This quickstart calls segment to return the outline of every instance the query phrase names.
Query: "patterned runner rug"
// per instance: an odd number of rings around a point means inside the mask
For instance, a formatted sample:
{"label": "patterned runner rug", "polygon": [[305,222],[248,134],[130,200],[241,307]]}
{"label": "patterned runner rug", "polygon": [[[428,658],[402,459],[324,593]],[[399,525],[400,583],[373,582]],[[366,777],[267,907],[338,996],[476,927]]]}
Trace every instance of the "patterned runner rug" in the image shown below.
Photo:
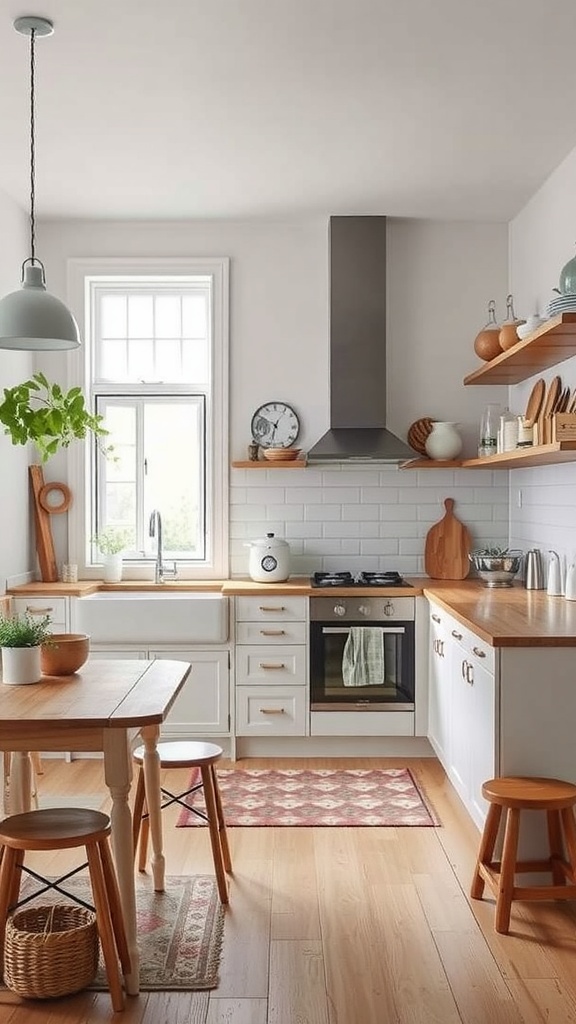
{"label": "patterned runner rug", "polygon": [[[152,878],[147,875],[136,878],[138,936],[141,958],[141,987],[142,991],[203,990],[217,987],[225,913],[219,901],[214,876],[167,876],[165,893],[154,892]],[[91,890],[87,873],[83,872],[62,884],[66,891],[92,905]],[[73,900],[50,890],[33,901],[38,904],[61,903],[73,903]],[[88,988],[100,990],[109,988],[101,960],[96,979]],[[37,890],[39,884],[27,877],[23,882],[21,895],[28,896]]]}
{"label": "patterned runner rug", "polygon": [[[409,769],[249,769],[238,768],[217,771],[226,822],[230,826],[437,826],[441,823],[418,788]],[[205,825],[204,821],[191,811],[182,809],[177,823],[178,827]],[[204,810],[203,796],[200,791],[191,798],[192,805]]]}

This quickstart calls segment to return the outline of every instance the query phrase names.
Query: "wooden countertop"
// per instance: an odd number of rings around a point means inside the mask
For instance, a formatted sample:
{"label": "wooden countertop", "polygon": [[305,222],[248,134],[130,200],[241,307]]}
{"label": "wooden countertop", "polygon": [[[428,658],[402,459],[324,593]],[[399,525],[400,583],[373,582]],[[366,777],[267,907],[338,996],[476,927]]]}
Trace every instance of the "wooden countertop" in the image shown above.
{"label": "wooden countertop", "polygon": [[567,601],[562,597],[550,597],[543,591],[526,590],[520,583],[510,588],[488,588],[474,581],[454,582],[430,580],[424,587],[424,595],[439,605],[492,646],[501,647],[576,647],[576,602]]}
{"label": "wooden countertop", "polygon": [[550,597],[543,591],[531,591],[516,583],[512,588],[487,588],[479,580],[451,581],[432,580],[427,577],[407,577],[410,587],[382,588],[313,588],[308,577],[291,577],[286,582],[263,584],[247,578],[195,581],[172,581],[159,585],[149,581],[123,581],[118,584],[106,584],[99,580],[81,581],[75,584],[35,582],[12,588],[8,593],[17,596],[32,596],[46,594],[81,597],[99,591],[138,591],[220,592],[226,596],[256,596],[264,594],[309,597],[331,596],[336,597],[370,596],[381,597],[425,596],[439,605],[493,647],[576,647],[576,602],[570,602],[561,597]]}

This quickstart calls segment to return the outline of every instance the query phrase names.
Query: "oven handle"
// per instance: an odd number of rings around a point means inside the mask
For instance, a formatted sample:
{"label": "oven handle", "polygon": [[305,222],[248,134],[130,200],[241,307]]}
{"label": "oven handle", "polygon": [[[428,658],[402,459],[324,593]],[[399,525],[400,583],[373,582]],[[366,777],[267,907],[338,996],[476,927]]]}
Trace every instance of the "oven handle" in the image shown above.
{"label": "oven handle", "polygon": [[348,634],[352,628],[376,628],[380,629],[382,633],[398,635],[403,635],[406,631],[404,627],[396,628],[392,627],[379,626],[341,627],[322,627],[322,635],[331,634]]}

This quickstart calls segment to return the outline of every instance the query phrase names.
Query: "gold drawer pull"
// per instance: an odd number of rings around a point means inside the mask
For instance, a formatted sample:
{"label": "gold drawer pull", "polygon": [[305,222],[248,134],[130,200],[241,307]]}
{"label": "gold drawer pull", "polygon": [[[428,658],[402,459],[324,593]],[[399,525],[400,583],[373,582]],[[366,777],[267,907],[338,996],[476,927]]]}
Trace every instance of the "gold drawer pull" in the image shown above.
{"label": "gold drawer pull", "polygon": [[259,611],[264,612],[282,612],[286,610],[284,606],[259,606]]}
{"label": "gold drawer pull", "polygon": [[481,658],[485,658],[486,656],[485,652],[475,646],[472,649],[474,654],[478,657]]}
{"label": "gold drawer pull", "polygon": [[284,714],[286,709],[282,708],[260,708],[259,711],[263,714]]}
{"label": "gold drawer pull", "polygon": [[26,606],[25,610],[27,614],[34,615],[44,615],[54,611],[53,607],[48,606],[44,607],[32,606]]}
{"label": "gold drawer pull", "polygon": [[281,636],[285,635],[285,631],[282,629],[278,630],[260,630],[260,634],[263,636]]}
{"label": "gold drawer pull", "polygon": [[283,669],[286,667],[284,663],[260,663],[260,669]]}

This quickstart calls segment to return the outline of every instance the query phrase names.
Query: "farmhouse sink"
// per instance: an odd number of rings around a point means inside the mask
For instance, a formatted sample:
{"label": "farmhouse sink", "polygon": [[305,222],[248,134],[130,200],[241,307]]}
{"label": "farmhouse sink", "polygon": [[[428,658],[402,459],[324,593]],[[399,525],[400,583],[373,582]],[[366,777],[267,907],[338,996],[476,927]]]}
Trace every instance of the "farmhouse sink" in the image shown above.
{"label": "farmhouse sink", "polygon": [[187,643],[222,643],[228,639],[228,598],[218,593],[190,593],[135,591],[131,592],[100,592],[78,599],[76,606],[76,629],[88,633],[93,642],[127,642],[153,644],[158,642]]}

